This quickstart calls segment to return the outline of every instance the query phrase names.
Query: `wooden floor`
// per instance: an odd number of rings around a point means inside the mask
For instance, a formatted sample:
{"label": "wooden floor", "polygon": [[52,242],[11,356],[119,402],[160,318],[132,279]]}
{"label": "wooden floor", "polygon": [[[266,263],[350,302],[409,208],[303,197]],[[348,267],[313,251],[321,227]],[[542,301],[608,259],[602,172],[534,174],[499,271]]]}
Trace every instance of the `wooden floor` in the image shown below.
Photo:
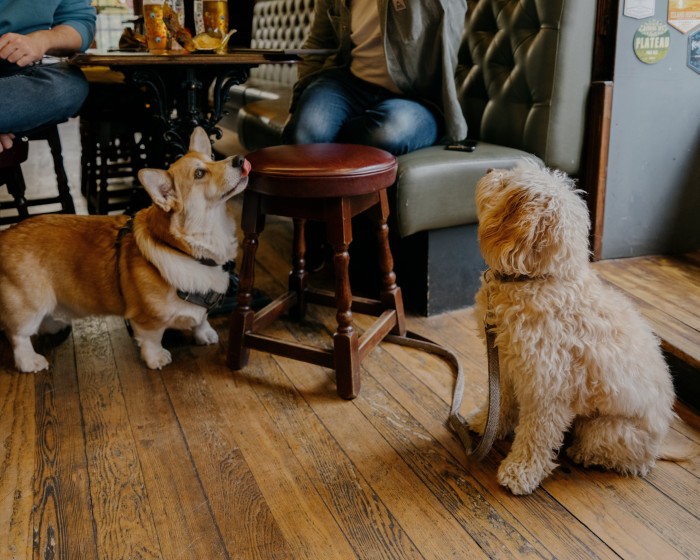
{"label": "wooden floor", "polygon": [[[248,368],[234,375],[225,365],[226,319],[212,320],[223,341],[217,346],[195,347],[187,337],[168,343],[175,361],[161,371],[146,370],[121,319],[98,318],[75,321],[71,338],[53,349],[40,341],[51,362],[51,371],[34,375],[14,373],[8,343],[0,337],[0,559],[267,559],[530,558],[697,559],[700,548],[700,455],[685,463],[660,462],[646,479],[624,477],[604,471],[577,467],[562,456],[560,466],[532,496],[515,497],[496,483],[495,471],[509,447],[500,441],[482,463],[469,462],[457,439],[445,427],[454,379],[450,366],[431,355],[384,342],[363,363],[361,396],[350,402],[336,397],[332,371],[253,351]],[[477,338],[472,310],[466,309],[429,318],[409,316],[408,328],[438,341],[458,354],[466,375],[464,412],[486,398],[486,356]],[[257,284],[272,296],[284,291],[291,224],[280,218],[270,221],[260,240]],[[327,344],[336,320],[332,311],[312,307],[303,325],[282,321],[271,332],[311,343]],[[682,406],[683,421],[675,423],[671,439],[700,449],[700,417]],[[356,316],[358,328],[367,327],[368,319]]]}
{"label": "wooden floor", "polygon": [[642,258],[628,259],[613,259],[598,262],[594,265],[603,278],[626,292],[636,303],[662,340],[662,346],[669,353],[698,370],[700,377],[700,250],[681,255],[656,255]]}

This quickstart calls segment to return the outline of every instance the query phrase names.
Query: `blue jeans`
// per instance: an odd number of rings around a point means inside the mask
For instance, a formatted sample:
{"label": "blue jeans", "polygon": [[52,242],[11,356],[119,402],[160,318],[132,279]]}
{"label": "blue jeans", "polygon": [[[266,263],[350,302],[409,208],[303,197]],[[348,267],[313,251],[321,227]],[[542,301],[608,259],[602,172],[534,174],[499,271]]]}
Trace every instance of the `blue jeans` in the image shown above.
{"label": "blue jeans", "polygon": [[283,132],[283,143],[290,144],[326,143],[334,142],[367,145],[383,149],[395,155],[401,155],[436,143],[439,137],[440,129],[438,117],[432,110],[417,101],[400,96],[386,89],[360,80],[347,71],[330,70],[323,73],[302,92],[295,111],[291,116]]}
{"label": "blue jeans", "polygon": [[13,64],[2,62],[0,66],[0,133],[22,133],[44,125],[63,122],[77,113],[87,96],[89,88],[87,80],[80,70],[65,63],[29,66],[20,68]]}

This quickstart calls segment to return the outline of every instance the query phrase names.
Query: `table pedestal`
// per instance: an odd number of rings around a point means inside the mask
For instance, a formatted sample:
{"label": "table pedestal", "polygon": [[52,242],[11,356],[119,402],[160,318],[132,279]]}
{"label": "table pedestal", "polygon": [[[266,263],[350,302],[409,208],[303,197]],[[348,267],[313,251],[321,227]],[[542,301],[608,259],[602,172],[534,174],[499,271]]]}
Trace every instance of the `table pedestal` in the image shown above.
{"label": "table pedestal", "polygon": [[[131,66],[120,68],[129,82],[144,88],[152,103],[152,115],[161,129],[169,151],[162,159],[176,158],[186,153],[192,131],[197,127],[203,127],[210,137],[222,138],[222,131],[216,126],[224,114],[224,106],[231,87],[246,82],[249,70],[241,65],[228,68],[197,66],[146,67]],[[213,97],[211,105],[209,99],[210,89]]]}

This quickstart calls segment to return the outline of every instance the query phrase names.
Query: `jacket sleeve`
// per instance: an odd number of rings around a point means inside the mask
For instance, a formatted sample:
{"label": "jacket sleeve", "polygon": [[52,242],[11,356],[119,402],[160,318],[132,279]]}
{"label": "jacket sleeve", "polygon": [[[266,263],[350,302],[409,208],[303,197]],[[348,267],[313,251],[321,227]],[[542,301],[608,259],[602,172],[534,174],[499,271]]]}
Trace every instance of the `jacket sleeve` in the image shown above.
{"label": "jacket sleeve", "polygon": [[457,56],[467,8],[466,0],[423,0],[411,10],[396,11],[389,7],[385,37],[388,70],[394,82],[405,94],[418,99],[440,112],[444,119],[447,138],[452,141],[463,139],[467,133],[467,126],[460,106],[455,83],[455,72],[458,60]]}
{"label": "jacket sleeve", "polygon": [[[330,49],[337,52],[341,46],[341,38],[344,32],[342,27],[349,24],[349,20],[336,11],[342,3],[332,0],[318,0],[315,4],[312,24],[308,34],[302,46],[303,49]],[[328,65],[330,59],[336,59],[337,54],[315,54],[311,55],[305,55],[297,67],[298,79],[293,88],[290,112],[294,111],[298,98],[310,82],[314,75]],[[349,38],[349,31],[346,32]]]}
{"label": "jacket sleeve", "polygon": [[95,35],[96,27],[96,12],[94,7],[90,5],[89,0],[64,0],[59,3],[54,14],[54,26],[59,25],[66,25],[72,27],[80,34],[82,41],[80,51],[84,51],[88,49],[92,43]]}

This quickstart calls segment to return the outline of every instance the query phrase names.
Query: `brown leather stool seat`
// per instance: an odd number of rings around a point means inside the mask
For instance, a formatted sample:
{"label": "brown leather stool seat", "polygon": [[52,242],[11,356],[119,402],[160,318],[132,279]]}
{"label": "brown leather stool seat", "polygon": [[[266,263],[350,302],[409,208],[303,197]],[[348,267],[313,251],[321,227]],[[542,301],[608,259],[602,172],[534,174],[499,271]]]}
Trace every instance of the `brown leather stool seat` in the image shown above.
{"label": "brown leather stool seat", "polygon": [[[365,146],[342,144],[312,144],[268,147],[246,155],[252,166],[249,183],[244,196],[242,222],[244,237],[238,303],[231,316],[228,357],[229,366],[237,371],[246,365],[251,348],[330,368],[335,369],[338,395],[348,399],[356,397],[360,388],[360,362],[389,333],[405,335],[405,321],[400,288],[396,284],[388,238],[387,220],[389,211],[386,189],[395,181],[397,164],[394,156],[382,150]],[[294,219],[292,263],[287,292],[256,313],[251,308],[256,253],[259,235],[264,229],[266,215],[286,216]],[[349,246],[352,240],[352,217],[365,211],[370,212],[376,224],[381,280],[381,292],[378,300],[353,297],[349,279]],[[304,317],[307,303],[337,307],[337,329],[333,337],[333,349],[318,348],[265,335],[261,331],[287,311],[296,320]],[[304,227],[306,220],[325,222],[328,242],[334,251],[335,293],[314,289],[309,285],[305,262]],[[377,317],[373,325],[360,336],[353,327],[353,311]]]}

